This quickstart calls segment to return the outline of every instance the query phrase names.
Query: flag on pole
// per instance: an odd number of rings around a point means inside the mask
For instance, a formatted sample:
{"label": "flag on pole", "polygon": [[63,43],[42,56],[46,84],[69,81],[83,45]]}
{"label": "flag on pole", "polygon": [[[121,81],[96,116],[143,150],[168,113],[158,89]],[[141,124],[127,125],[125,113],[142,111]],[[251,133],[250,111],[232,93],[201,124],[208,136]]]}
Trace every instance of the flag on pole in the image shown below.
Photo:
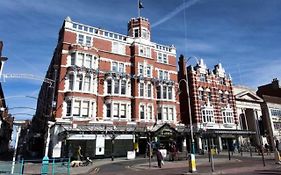
{"label": "flag on pole", "polygon": [[143,4],[142,4],[141,0],[139,0],[139,6],[138,4],[139,9],[144,8]]}

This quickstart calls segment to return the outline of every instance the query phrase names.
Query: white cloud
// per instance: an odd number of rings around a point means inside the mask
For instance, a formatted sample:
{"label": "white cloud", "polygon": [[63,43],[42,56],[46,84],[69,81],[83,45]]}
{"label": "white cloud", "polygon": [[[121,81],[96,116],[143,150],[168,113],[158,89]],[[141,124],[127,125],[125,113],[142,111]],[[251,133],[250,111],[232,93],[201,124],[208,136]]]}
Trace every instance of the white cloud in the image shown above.
{"label": "white cloud", "polygon": [[189,0],[191,1],[185,2],[179,6],[174,9],[176,10],[174,10],[168,14],[158,21],[151,25],[152,28],[157,26],[163,23],[172,18],[182,11],[182,10],[186,9],[190,7],[199,1],[200,0]]}

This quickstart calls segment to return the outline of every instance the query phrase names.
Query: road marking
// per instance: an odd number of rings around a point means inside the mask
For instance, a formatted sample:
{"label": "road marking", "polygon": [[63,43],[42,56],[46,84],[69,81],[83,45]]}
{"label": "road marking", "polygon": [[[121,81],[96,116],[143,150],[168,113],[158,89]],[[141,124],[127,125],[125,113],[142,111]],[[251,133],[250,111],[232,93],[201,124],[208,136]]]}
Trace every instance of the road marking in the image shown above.
{"label": "road marking", "polygon": [[99,172],[100,168],[95,168],[93,171],[94,174],[97,174]]}
{"label": "road marking", "polygon": [[126,166],[125,168],[135,171],[141,171],[141,170],[133,166]]}

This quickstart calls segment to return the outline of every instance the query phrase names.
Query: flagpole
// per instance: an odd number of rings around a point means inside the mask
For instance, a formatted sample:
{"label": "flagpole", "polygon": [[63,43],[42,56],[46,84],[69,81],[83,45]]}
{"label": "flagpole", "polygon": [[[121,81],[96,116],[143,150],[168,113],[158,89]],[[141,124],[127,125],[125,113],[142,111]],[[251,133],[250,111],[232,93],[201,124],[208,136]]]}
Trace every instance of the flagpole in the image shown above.
{"label": "flagpole", "polygon": [[140,10],[139,3],[140,5],[140,0],[138,0],[137,9],[138,7],[138,16],[140,19]]}

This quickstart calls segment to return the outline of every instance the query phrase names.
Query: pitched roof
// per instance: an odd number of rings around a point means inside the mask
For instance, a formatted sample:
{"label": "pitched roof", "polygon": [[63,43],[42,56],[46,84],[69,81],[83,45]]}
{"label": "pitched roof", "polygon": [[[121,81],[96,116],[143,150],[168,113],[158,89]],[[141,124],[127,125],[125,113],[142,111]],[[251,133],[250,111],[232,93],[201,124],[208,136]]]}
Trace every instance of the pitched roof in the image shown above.
{"label": "pitched roof", "polygon": [[265,95],[262,96],[265,102],[273,103],[277,104],[281,104],[281,98],[280,97],[276,97]]}

